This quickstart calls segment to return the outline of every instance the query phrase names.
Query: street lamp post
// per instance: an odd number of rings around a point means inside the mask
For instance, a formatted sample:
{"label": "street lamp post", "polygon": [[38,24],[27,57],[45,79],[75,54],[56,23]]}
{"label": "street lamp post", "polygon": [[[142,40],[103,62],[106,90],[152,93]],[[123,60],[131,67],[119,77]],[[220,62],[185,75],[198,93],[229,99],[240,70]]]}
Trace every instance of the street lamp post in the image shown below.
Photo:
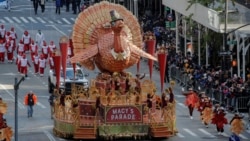
{"label": "street lamp post", "polygon": [[15,91],[15,141],[18,141],[18,105],[17,107],[18,103],[18,96],[17,96],[20,83],[25,80],[25,77],[23,77],[18,81],[16,77],[15,79],[14,89]]}

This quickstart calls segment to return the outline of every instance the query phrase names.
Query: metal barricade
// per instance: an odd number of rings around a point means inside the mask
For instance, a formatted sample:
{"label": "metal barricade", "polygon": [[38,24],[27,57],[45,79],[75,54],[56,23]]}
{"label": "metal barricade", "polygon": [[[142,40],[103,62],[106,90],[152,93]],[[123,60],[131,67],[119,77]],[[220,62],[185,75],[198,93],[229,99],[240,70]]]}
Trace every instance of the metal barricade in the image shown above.
{"label": "metal barricade", "polygon": [[247,103],[250,98],[250,96],[240,96],[242,97],[237,97],[236,100],[236,111],[238,112],[247,111],[248,110]]}

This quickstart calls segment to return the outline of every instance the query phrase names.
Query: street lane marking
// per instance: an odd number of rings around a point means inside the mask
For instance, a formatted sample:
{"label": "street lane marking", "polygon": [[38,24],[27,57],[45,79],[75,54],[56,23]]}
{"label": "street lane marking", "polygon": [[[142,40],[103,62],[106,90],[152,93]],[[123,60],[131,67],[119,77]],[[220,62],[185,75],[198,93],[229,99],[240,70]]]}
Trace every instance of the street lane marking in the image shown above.
{"label": "street lane marking", "polygon": [[0,23],[6,23],[5,20],[0,19]]}
{"label": "street lane marking", "polygon": [[248,138],[241,134],[238,135],[241,137],[241,138],[247,140],[245,139],[249,139]]}
{"label": "street lane marking", "polygon": [[199,128],[200,131],[205,134],[211,137],[215,138],[215,136],[203,129]]}
{"label": "street lane marking", "polygon": [[20,17],[23,22],[28,23],[29,23],[24,17]]}
{"label": "street lane marking", "polygon": [[72,24],[65,18],[62,18],[62,20],[68,24]]}
{"label": "street lane marking", "polygon": [[191,135],[197,137],[197,135],[195,133],[188,129],[184,128],[182,129]]}
{"label": "street lane marking", "polygon": [[38,17],[35,18],[40,21],[42,23],[46,23],[42,18]]}
{"label": "street lane marking", "polygon": [[13,17],[13,18],[17,23],[21,23],[21,22],[17,17]]}
{"label": "street lane marking", "polygon": [[15,22],[8,17],[4,17],[4,19],[6,19],[9,23],[13,23]]}
{"label": "street lane marking", "polygon": [[58,20],[56,21],[58,24],[62,24],[62,22]]}
{"label": "street lane marking", "polygon": [[175,97],[182,98],[186,97],[183,95],[175,95]]}
{"label": "street lane marking", "polygon": [[186,106],[182,103],[176,103],[182,107],[186,108]]}
{"label": "street lane marking", "polygon": [[[4,85],[0,84],[1,87],[14,99],[15,99],[14,95],[10,92],[8,90]],[[24,105],[19,101],[17,99],[18,105],[18,107],[21,109],[25,109]]]}
{"label": "street lane marking", "polygon": [[37,102],[37,105],[44,109],[47,107],[45,106],[39,102]]}
{"label": "street lane marking", "polygon": [[28,17],[28,19],[34,23],[39,23],[32,17]]}
{"label": "street lane marking", "polygon": [[50,141],[56,141],[54,137],[47,131],[43,131],[45,135],[49,138]]}
{"label": "street lane marking", "polygon": [[68,35],[66,34],[60,30],[54,25],[45,25],[48,26],[52,26],[52,27],[63,35]]}
{"label": "street lane marking", "polygon": [[181,138],[182,138],[186,137],[182,135],[183,134],[177,133],[177,136]]}

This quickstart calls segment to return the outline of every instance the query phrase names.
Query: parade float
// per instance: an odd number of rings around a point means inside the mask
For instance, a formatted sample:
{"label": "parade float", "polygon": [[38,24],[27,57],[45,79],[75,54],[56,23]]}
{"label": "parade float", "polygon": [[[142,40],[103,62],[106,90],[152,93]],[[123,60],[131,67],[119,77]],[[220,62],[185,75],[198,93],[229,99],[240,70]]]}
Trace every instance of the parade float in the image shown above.
{"label": "parade float", "polygon": [[1,97],[0,100],[0,140],[3,141],[11,141],[12,135],[13,137],[13,132],[11,128],[11,127],[8,126],[7,123],[6,119],[4,118],[4,114],[6,114],[7,110],[7,105],[2,99]]}
{"label": "parade float", "polygon": [[[174,136],[177,131],[175,124],[175,102],[169,104],[163,109],[167,111],[162,114],[161,101],[160,94],[166,90],[163,86],[166,63],[166,50],[162,49],[155,51],[156,43],[154,36],[151,34],[142,35],[141,29],[136,17],[122,5],[110,3],[106,1],[102,1],[89,7],[79,14],[73,27],[73,32],[69,39],[63,36],[60,40],[60,53],[56,53],[54,57],[56,75],[60,74],[60,67],[64,68],[67,61],[67,51],[71,50],[73,54],[69,60],[72,65],[79,65],[90,70],[98,69],[99,73],[91,80],[87,90],[80,86],[72,84],[72,89],[71,94],[64,95],[62,91],[55,89],[53,94],[57,97],[54,102],[54,126],[53,130],[54,134],[62,138],[83,139],[102,139],[113,140],[119,138],[131,138],[135,139],[156,138],[165,138]],[[152,79],[152,70],[154,61],[158,61],[160,67],[161,89],[160,93],[157,93],[157,88],[156,84]],[[141,57],[148,59],[150,78],[140,73],[140,61]],[[137,65],[137,73],[127,72],[126,70],[134,65]],[[147,52],[142,50],[145,42]]]}

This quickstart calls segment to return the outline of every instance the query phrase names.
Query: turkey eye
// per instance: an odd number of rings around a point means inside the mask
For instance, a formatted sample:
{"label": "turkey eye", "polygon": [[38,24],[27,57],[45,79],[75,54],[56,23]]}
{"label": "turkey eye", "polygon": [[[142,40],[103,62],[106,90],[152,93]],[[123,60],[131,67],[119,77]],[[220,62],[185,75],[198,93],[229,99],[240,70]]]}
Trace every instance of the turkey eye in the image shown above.
{"label": "turkey eye", "polygon": [[114,26],[115,25],[115,21],[112,21],[111,24],[111,26]]}

